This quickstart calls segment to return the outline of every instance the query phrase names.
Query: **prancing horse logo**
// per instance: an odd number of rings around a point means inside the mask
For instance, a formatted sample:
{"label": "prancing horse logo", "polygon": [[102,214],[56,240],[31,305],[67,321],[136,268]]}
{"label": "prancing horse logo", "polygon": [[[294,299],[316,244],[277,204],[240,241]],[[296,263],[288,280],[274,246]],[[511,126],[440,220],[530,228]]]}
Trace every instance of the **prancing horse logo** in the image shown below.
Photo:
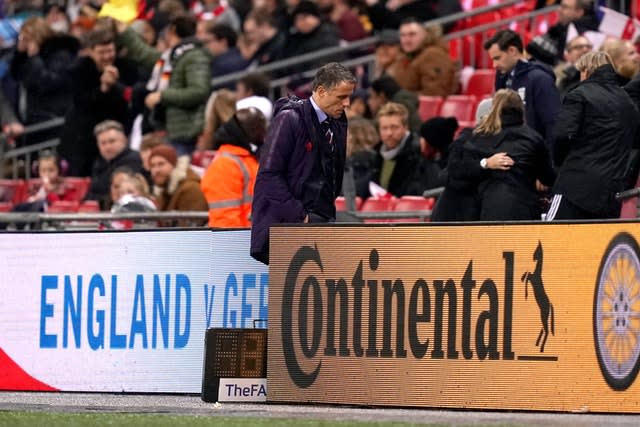
{"label": "prancing horse logo", "polygon": [[536,302],[539,308],[542,326],[535,345],[540,347],[540,352],[544,352],[544,348],[550,329],[552,335],[555,335],[554,330],[554,313],[553,306],[550,301],[548,296],[545,291],[542,276],[543,254],[543,250],[540,240],[533,256],[533,260],[537,262],[533,272],[526,272],[521,276],[521,281],[525,283],[525,299],[528,298],[528,284],[531,284],[534,294]]}

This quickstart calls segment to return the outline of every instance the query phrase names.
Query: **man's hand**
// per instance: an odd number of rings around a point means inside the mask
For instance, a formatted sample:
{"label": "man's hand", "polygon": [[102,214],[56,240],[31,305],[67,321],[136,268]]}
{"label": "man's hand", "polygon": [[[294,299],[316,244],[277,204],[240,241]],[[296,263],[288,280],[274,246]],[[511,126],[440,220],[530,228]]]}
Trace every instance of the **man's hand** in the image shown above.
{"label": "man's hand", "polygon": [[108,92],[118,79],[119,77],[119,71],[115,66],[111,65],[106,65],[100,79],[101,85],[100,90],[104,93]]}
{"label": "man's hand", "polygon": [[158,91],[154,92],[152,92],[147,95],[145,99],[145,104],[149,110],[151,110],[160,102],[161,98],[161,93]]}
{"label": "man's hand", "polygon": [[2,131],[7,137],[7,141],[12,147],[15,142],[15,138],[23,134],[24,132],[24,127],[21,123],[17,122],[14,122],[6,124],[2,127]]}

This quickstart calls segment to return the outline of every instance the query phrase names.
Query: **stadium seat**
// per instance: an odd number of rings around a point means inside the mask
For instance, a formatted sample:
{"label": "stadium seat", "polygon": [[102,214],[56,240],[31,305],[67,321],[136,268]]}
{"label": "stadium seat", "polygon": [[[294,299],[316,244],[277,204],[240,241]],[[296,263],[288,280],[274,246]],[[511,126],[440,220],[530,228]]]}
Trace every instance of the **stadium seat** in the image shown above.
{"label": "stadium seat", "polygon": [[[639,198],[636,196],[623,200],[620,215],[620,219],[628,219],[637,217],[638,209],[638,204]],[[640,176],[637,180],[634,188],[638,188],[640,185]]]}
{"label": "stadium seat", "polygon": [[87,193],[91,184],[91,178],[87,177],[64,177],[64,183],[70,198],[72,200],[80,201],[83,200]]}
{"label": "stadium seat", "polygon": [[0,212],[10,212],[13,206],[14,205],[10,202],[0,202]]}
{"label": "stadium seat", "polygon": [[80,206],[80,202],[75,200],[70,201],[56,201],[50,204],[47,209],[47,213],[73,213],[77,212]]}
{"label": "stadium seat", "polygon": [[5,202],[10,202],[14,204],[20,203],[24,200],[26,191],[26,184],[24,180],[20,179],[13,180],[7,179],[0,179],[0,201]]}
{"label": "stadium seat", "polygon": [[495,69],[478,69],[473,72],[470,78],[464,93],[466,95],[472,95],[477,97],[478,100],[489,96],[494,92],[495,84]]}
{"label": "stadium seat", "polygon": [[425,121],[434,117],[438,116],[444,99],[440,96],[419,96],[419,112],[420,120],[424,122]]}
{"label": "stadium seat", "polygon": [[475,96],[471,95],[451,95],[446,98],[442,104],[439,115],[443,117],[455,117],[460,122],[464,122],[473,121],[477,102]]}
{"label": "stadium seat", "polygon": [[[336,199],[335,205],[336,207],[336,211],[340,211],[342,212],[347,211],[346,199],[342,196],[341,196]],[[359,210],[362,204],[362,198],[357,196],[355,200],[356,210]]]}
{"label": "stadium seat", "polygon": [[195,151],[192,153],[191,164],[206,169],[216,155],[216,151],[212,150],[204,150],[200,151]]}
{"label": "stadium seat", "polygon": [[94,200],[87,200],[82,202],[78,208],[77,212],[92,213],[99,212],[100,210],[99,204],[98,201]]}
{"label": "stadium seat", "polygon": [[[392,196],[390,197],[371,197],[367,199],[363,202],[359,212],[389,212],[393,211],[397,198]],[[385,223],[392,221],[389,219],[365,219],[364,222],[367,223]]]}
{"label": "stadium seat", "polygon": [[[394,206],[394,211],[398,212],[405,211],[417,211],[432,210],[435,203],[435,198],[425,198],[421,196],[407,196],[409,195],[398,198]],[[393,222],[420,222],[420,218],[417,217],[413,218],[394,219]],[[424,221],[430,221],[427,217]]]}

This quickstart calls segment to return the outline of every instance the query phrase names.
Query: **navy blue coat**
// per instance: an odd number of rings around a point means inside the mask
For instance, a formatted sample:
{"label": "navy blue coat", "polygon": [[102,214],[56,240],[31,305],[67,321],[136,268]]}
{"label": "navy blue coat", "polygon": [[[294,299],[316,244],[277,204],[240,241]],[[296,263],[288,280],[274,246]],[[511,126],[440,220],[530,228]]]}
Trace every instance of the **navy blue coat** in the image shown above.
{"label": "navy blue coat", "polygon": [[[331,122],[335,146],[333,176],[329,177],[324,173],[317,173],[317,161],[327,143],[321,130],[316,113],[310,101],[293,98],[282,98],[275,103],[274,114],[260,156],[260,163],[255,185],[252,211],[251,256],[260,261],[269,264],[269,228],[272,224],[285,223],[302,223],[308,213],[313,223],[314,218],[313,213],[319,211],[330,212],[331,219],[335,220],[335,198],[339,195],[342,185],[346,153],[347,120],[345,115]],[[324,185],[327,179],[331,179],[335,183],[331,206],[317,206]]]}
{"label": "navy blue coat", "polygon": [[[560,107],[560,97],[555,82],[555,75],[550,67],[535,61],[518,61],[513,72],[511,88],[521,95],[524,89],[525,119],[527,125],[538,132],[543,138],[550,151],[553,144],[554,126]],[[495,90],[507,88],[507,83],[512,73],[501,74],[497,72]]]}

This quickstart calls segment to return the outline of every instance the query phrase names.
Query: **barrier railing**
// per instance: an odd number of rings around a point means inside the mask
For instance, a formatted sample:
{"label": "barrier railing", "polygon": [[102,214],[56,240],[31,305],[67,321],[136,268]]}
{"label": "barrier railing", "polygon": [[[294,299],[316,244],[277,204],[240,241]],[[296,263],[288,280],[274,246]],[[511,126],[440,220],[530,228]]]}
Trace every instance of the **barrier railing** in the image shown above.
{"label": "barrier railing", "polygon": [[[8,135],[2,133],[0,136],[0,177],[5,177],[5,170],[8,162],[11,163],[12,173],[14,180],[20,176],[19,170],[20,166],[24,166],[24,178],[27,179],[31,178],[31,166],[33,154],[43,150],[48,149],[55,151],[60,142],[59,138],[50,139],[46,141],[27,145],[17,148],[12,148],[8,142]],[[64,118],[60,117],[31,125],[25,127],[23,134],[18,138],[25,137],[38,132],[55,128],[60,127],[64,124]],[[19,161],[23,160],[22,165]]]}

